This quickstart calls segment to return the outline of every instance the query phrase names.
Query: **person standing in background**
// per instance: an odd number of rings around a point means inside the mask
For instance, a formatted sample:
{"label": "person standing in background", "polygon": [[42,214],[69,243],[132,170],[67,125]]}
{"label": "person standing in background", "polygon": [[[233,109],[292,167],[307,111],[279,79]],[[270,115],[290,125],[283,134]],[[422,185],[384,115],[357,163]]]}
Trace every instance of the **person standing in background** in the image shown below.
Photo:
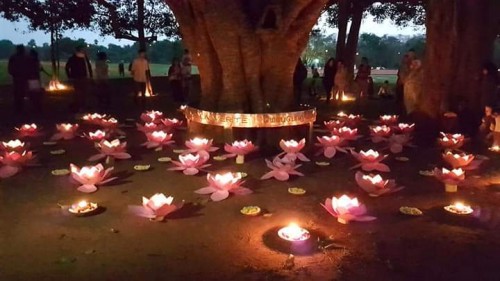
{"label": "person standing in background", "polygon": [[146,51],[143,49],[139,49],[137,57],[133,61],[130,68],[132,77],[134,81],[135,87],[134,101],[136,104],[140,104],[141,108],[144,109],[146,105],[146,90],[148,79],[149,64],[146,55]]}
{"label": "person standing in background", "polygon": [[50,76],[48,72],[43,68],[40,62],[38,54],[35,49],[31,49],[28,58],[27,63],[25,67],[26,69],[28,82],[27,93],[34,108],[33,112],[40,114],[43,112],[42,103],[44,92],[45,92],[42,86],[40,76],[40,72],[44,73],[48,76]]}
{"label": "person standing in background", "polygon": [[178,59],[174,58],[171,65],[168,70],[168,77],[171,91],[173,95],[174,101],[179,103],[183,103],[185,102],[185,98],[183,94],[182,87],[182,68],[180,63]]}
{"label": "person standing in background", "polygon": [[322,80],[326,96],[326,101],[328,104],[332,97],[332,91],[334,84],[334,79],[336,71],[336,62],[334,58],[329,58],[324,67],[323,75],[323,79]]}
{"label": "person standing in background", "polygon": [[192,63],[192,58],[190,54],[188,49],[185,49],[181,60],[182,74],[182,84],[183,96],[189,100],[190,94],[191,85]]}
{"label": "person standing in background", "polygon": [[362,57],[361,62],[358,68],[358,71],[356,76],[355,81],[359,88],[360,89],[359,98],[364,97],[372,97],[373,95],[373,84],[371,76],[371,66],[369,65],[368,58],[364,57]]}
{"label": "person standing in background", "polygon": [[111,96],[109,84],[109,66],[107,62],[107,54],[104,52],[97,52],[97,59],[95,63],[95,77],[97,97],[98,102],[100,110],[108,111],[111,103]]}
{"label": "person standing in background", "polygon": [[26,94],[27,88],[27,74],[25,68],[28,59],[25,52],[25,47],[22,45],[18,45],[16,48],[16,52],[9,58],[8,65],[8,73],[11,75],[13,84],[14,108],[16,114],[22,114],[24,109],[24,98]]}
{"label": "person standing in background", "polygon": [[305,80],[307,77],[307,72],[308,72],[306,67],[303,63],[300,57],[299,56],[294,72],[293,78],[294,88],[294,92],[296,99],[297,104],[300,105],[302,96],[302,92],[303,84]]}
{"label": "person standing in background", "polygon": [[119,76],[122,77],[126,76],[125,75],[124,62],[122,59],[118,65]]}
{"label": "person standing in background", "polygon": [[75,52],[68,60],[65,67],[66,74],[68,78],[72,82],[74,89],[74,101],[70,108],[72,112],[76,113],[86,106],[86,100],[90,86],[90,82],[93,76],[91,64],[89,60],[84,46],[77,46]]}

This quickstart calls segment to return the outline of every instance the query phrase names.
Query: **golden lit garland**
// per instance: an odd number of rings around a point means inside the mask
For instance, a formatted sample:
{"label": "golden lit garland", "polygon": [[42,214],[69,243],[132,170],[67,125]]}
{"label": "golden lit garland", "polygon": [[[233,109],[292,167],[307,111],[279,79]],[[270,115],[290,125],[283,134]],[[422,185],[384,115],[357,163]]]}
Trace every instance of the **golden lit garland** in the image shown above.
{"label": "golden lit garland", "polygon": [[186,107],[184,111],[185,116],[188,121],[209,125],[228,127],[251,128],[268,128],[311,124],[315,122],[317,113],[315,108],[310,107],[304,110],[300,111],[276,113],[248,114],[244,113],[223,113],[206,111],[191,107]]}

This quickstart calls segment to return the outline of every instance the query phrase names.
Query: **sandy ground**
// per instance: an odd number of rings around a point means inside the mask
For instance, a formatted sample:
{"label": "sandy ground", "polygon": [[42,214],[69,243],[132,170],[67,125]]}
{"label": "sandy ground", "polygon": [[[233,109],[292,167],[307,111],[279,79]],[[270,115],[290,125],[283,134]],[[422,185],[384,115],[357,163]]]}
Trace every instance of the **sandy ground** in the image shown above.
{"label": "sandy ground", "polygon": [[[95,150],[89,140],[60,141],[54,148],[40,144],[52,134],[54,121],[71,119],[64,112],[64,101],[52,102],[47,112],[48,119],[43,121],[47,136],[33,140],[31,144],[42,166],[27,169],[14,177],[0,181],[0,280],[499,280],[500,237],[498,229],[500,221],[500,173],[497,169],[500,157],[489,152],[483,147],[469,144],[464,150],[484,154],[491,158],[478,171],[470,172],[464,185],[456,194],[446,194],[437,179],[419,176],[418,171],[442,164],[438,148],[405,149],[403,155],[410,158],[410,162],[397,162],[392,155],[387,161],[392,170],[389,175],[407,188],[397,193],[373,199],[356,185],[353,170],[348,169],[356,163],[352,156],[341,154],[334,157],[328,167],[315,166],[314,161],[326,161],[321,157],[313,157],[313,150],[306,153],[314,160],[300,168],[306,177],[293,178],[288,182],[258,180],[267,170],[262,155],[256,153],[243,165],[235,165],[233,160],[211,161],[210,171],[245,171],[249,176],[244,185],[255,192],[251,195],[233,196],[221,202],[210,202],[207,196],[197,195],[193,191],[206,185],[206,175],[190,176],[165,170],[172,165],[156,162],[159,156],[177,157],[172,151],[156,152],[138,146],[146,139],[133,128],[126,128],[129,150],[134,159],[115,162],[115,173],[121,178],[116,182],[99,188],[97,192],[89,195],[79,192],[67,176],[59,177],[50,175],[50,170],[68,167],[69,163],[84,165]],[[378,217],[375,222],[340,224],[319,205],[327,198],[344,193],[354,195],[367,206],[369,214]],[[159,191],[188,203],[161,224],[128,214],[127,205],[140,205],[142,196],[151,196]],[[333,244],[327,249],[320,249],[315,239],[306,254],[296,254],[292,262],[285,266],[290,253],[276,237],[274,230],[292,221],[297,222],[320,236],[320,245]],[[57,204],[69,204],[84,198],[96,202],[106,208],[103,213],[91,217],[77,218],[64,213]],[[458,199],[463,200],[481,211],[479,217],[456,217],[443,212],[442,207]],[[3,103],[1,140],[9,139],[14,120],[9,119],[7,107]],[[238,212],[246,205],[257,205],[266,210],[267,216],[245,217]],[[425,214],[420,217],[407,217],[398,213],[399,206],[418,206]],[[130,117],[137,118],[139,113],[118,103],[115,114],[123,121]],[[372,117],[388,109],[387,105],[379,106],[379,100],[369,104]],[[295,186],[305,188],[308,192],[303,196],[288,195],[287,188]],[[161,98],[159,108],[176,115],[168,99]],[[152,171],[134,172],[133,165],[152,164]],[[357,149],[375,146],[364,139],[354,143]],[[58,156],[50,155],[49,150],[64,148],[67,154]],[[177,131],[177,146],[181,148],[184,131]],[[331,113],[320,106],[321,119]]]}

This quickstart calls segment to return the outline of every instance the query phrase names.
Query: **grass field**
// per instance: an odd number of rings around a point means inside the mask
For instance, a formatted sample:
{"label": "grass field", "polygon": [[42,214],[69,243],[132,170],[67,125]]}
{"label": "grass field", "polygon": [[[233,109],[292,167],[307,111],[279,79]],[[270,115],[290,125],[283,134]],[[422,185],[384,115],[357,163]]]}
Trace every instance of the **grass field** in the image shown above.
{"label": "grass field", "polygon": [[[168,71],[169,65],[165,64],[152,64],[150,65],[152,76],[166,76]],[[10,84],[10,77],[7,72],[7,61],[0,61],[0,85]],[[109,63],[109,74],[110,78],[120,78],[118,70],[118,63]],[[62,81],[67,80],[64,70],[64,62],[61,65],[60,73],[61,77],[60,78]],[[42,62],[43,67],[51,74],[51,66],[50,62]],[[128,70],[128,65],[125,65],[125,77],[130,77]],[[42,79],[45,84],[48,80],[48,77],[42,74]],[[196,68],[193,68],[194,75],[198,73]]]}

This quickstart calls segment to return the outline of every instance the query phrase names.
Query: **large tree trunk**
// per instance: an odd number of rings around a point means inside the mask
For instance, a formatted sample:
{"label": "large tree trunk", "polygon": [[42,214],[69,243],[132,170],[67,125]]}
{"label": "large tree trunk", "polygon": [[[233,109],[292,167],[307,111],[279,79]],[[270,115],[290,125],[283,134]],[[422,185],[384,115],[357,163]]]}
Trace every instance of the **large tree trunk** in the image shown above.
{"label": "large tree trunk", "polygon": [[187,0],[166,0],[179,24],[183,40],[193,55],[194,60],[200,71],[201,85],[201,107],[205,109],[229,112],[277,112],[292,109],[294,102],[292,77],[297,60],[307,43],[310,32],[327,0],[252,1],[240,0],[213,0],[209,1]]}
{"label": "large tree trunk", "polygon": [[145,36],[145,29],[144,25],[145,17],[144,4],[144,0],[137,0],[137,20],[138,18],[137,25],[139,48],[142,49],[146,50],[147,44]]}
{"label": "large tree trunk", "polygon": [[424,90],[417,106],[419,119],[421,128],[434,129],[433,133],[428,130],[427,135],[432,135],[438,129],[430,124],[435,124],[443,110],[456,109],[453,104],[459,96],[465,99],[471,110],[479,113],[477,90],[477,76],[480,72],[482,63],[491,59],[494,39],[499,30],[498,16],[500,10],[498,1],[494,0],[477,1],[473,0],[442,0],[438,1],[428,1],[426,9],[426,54],[424,62]]}
{"label": "large tree trunk", "polygon": [[350,4],[348,0],[339,0],[338,5],[337,25],[338,31],[337,37],[336,52],[336,58],[340,60],[344,58],[344,50],[346,47],[347,31],[347,27],[349,19],[350,9]]}
{"label": "large tree trunk", "polygon": [[364,8],[365,10],[365,5],[361,2],[354,2],[351,8],[351,24],[349,29],[349,33],[343,55],[343,57],[347,69],[352,72],[354,65],[356,62],[356,55],[359,38],[360,29],[363,16]]}

